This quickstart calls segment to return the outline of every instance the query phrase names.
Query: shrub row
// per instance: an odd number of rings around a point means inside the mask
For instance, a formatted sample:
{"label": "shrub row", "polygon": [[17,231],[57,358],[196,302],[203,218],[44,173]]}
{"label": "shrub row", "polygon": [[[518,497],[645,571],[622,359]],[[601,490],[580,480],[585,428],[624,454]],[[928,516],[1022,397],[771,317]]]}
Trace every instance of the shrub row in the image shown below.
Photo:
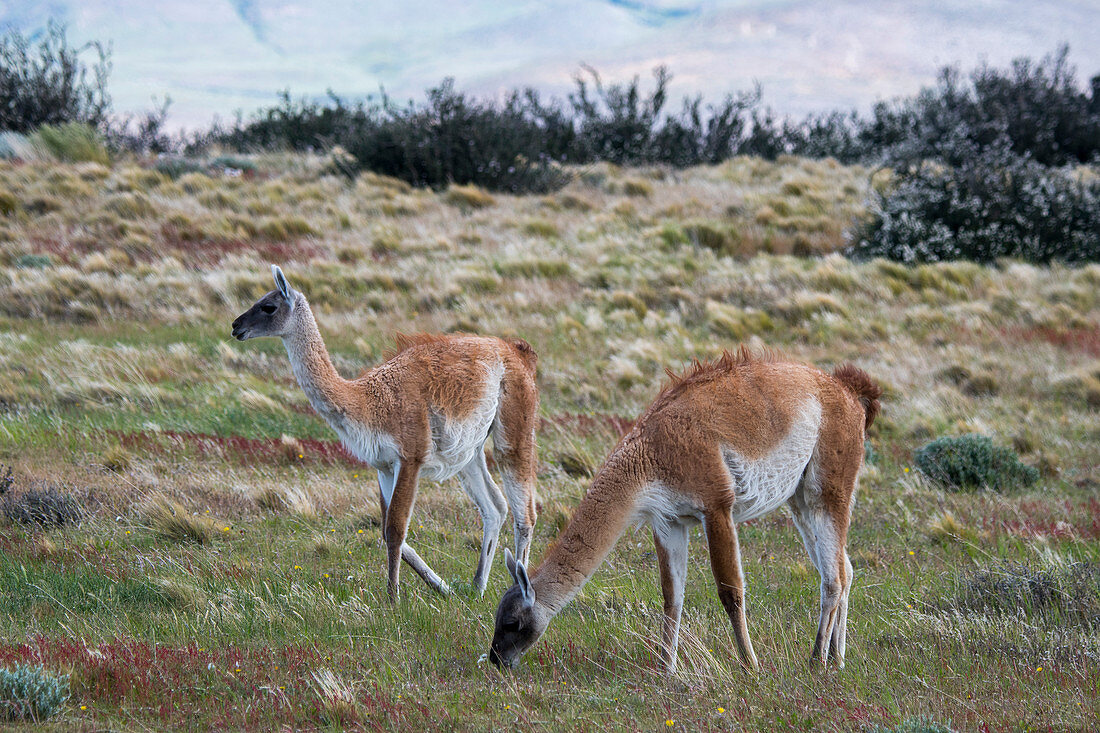
{"label": "shrub row", "polygon": [[[983,262],[1009,256],[1037,262],[1100,260],[1100,185],[1094,172],[1083,175],[1067,166],[1100,163],[1100,74],[1083,89],[1064,48],[1038,61],[1019,59],[1003,70],[984,65],[965,77],[957,68],[944,68],[934,84],[913,97],[876,105],[868,115],[838,112],[810,116],[800,121],[780,118],[760,105],[760,88],[727,96],[719,105],[704,105],[702,98],[685,98],[678,112],[668,110],[670,73],[660,66],[647,93],[637,76],[627,83],[605,84],[595,69],[583,67],[567,100],[543,99],[532,89],[513,92],[501,102],[478,100],[456,89],[451,79],[428,91],[426,101],[399,107],[387,99],[349,103],[332,94],[324,101],[295,100],[285,91],[278,104],[225,128],[218,124],[185,140],[164,133],[168,102],[138,118],[110,119],[106,82],[110,57],[98,44],[79,49],[68,46],[63,27],[52,24],[37,48],[15,31],[0,39],[0,131],[40,130],[35,140],[60,159],[103,160],[105,153],[89,126],[96,126],[110,147],[148,154],[185,149],[198,153],[214,145],[242,152],[277,149],[330,151],[331,167],[352,177],[366,170],[433,188],[472,184],[494,191],[543,192],[559,189],[569,178],[560,165],[604,161],[627,165],[663,164],[678,167],[717,163],[739,154],[773,158],[785,153],[885,165],[895,171],[890,187],[878,194],[870,218],[855,227],[850,255],[920,262],[966,258]],[[89,48],[99,54],[89,65],[81,57]]]}

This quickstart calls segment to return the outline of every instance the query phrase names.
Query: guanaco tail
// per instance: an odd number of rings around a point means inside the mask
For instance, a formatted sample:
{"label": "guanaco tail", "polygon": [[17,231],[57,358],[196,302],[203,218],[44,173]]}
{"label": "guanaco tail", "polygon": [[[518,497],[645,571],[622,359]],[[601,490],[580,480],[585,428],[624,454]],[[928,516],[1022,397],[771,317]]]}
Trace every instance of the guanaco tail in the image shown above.
{"label": "guanaco tail", "polygon": [[[397,599],[401,559],[437,591],[445,594],[450,588],[405,541],[420,474],[440,481],[455,475],[478,509],[483,527],[479,559],[473,584],[483,594],[509,506],[513,514],[516,556],[526,562],[535,521],[535,432],[537,425],[536,355],[526,341],[464,335],[399,336],[397,354],[353,380],[343,379],[333,366],[305,295],[291,288],[279,266],[271,266],[276,286],[233,322],[232,335],[240,340],[268,336],[282,338],[295,376],[315,410],[328,422],[351,454],[377,470],[384,542],[387,546],[388,588],[391,598]],[[504,489],[503,494],[487,468],[484,446],[491,435]]]}
{"label": "guanaco tail", "polygon": [[741,661],[747,668],[758,669],[744,614],[745,593],[736,524],[767,514],[786,502],[820,577],[820,610],[812,658],[823,663],[830,658],[843,667],[848,603],[853,571],[845,550],[851,510],[864,453],[864,435],[879,410],[880,387],[863,371],[847,364],[829,374],[810,366],[751,354],[743,347],[710,364],[696,364],[680,377],[675,375],[604,462],[569,523],[533,571],[506,551],[506,563],[515,583],[500,600],[489,657],[498,666],[511,667],[541,637],[550,622],[592,576],[630,524],[649,523],[655,543],[664,602],[661,661],[668,672],[675,669],[687,563],[689,526],[702,522],[719,598],[729,616]]}

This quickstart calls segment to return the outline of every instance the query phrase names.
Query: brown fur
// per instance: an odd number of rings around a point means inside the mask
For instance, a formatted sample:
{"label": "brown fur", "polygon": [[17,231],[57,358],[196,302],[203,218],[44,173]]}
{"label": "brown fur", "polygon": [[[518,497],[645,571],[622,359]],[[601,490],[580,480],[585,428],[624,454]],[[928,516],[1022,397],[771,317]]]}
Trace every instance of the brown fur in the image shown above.
{"label": "brown fur", "polygon": [[[847,365],[831,375],[814,367],[783,360],[771,351],[758,356],[743,347],[710,363],[695,363],[679,376],[670,372],[670,380],[601,467],[577,512],[530,577],[536,600],[555,614],[592,575],[633,518],[645,491],[660,485],[684,506],[695,507],[706,525],[712,565],[719,596],[730,617],[743,661],[753,667],[756,663],[744,618],[744,600],[736,528],[730,516],[738,497],[722,450],[731,450],[750,462],[770,455],[790,433],[808,399],[815,399],[822,411],[810,460],[820,492],[801,483],[789,501],[801,529],[811,532],[823,527],[834,535],[806,539],[826,547],[836,546],[838,556],[822,558],[821,573],[826,586],[844,598],[844,610],[835,605],[821,624],[815,654],[828,648],[828,633],[837,634],[843,645],[843,632],[834,620],[846,614],[846,593],[851,581],[844,550],[853,495],[863,456],[864,431],[879,408],[880,388],[863,372]],[[663,637],[674,639],[679,620],[678,604],[670,597],[666,549],[657,542],[668,623]]]}

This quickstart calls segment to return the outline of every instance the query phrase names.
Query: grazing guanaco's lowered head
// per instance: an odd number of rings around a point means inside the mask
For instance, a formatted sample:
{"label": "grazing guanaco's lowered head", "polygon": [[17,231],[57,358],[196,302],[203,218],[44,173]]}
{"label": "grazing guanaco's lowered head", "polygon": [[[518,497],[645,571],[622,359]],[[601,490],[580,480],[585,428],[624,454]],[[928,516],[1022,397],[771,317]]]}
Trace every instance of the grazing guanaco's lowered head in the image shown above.
{"label": "grazing guanaco's lowered head", "polygon": [[260,298],[251,308],[234,320],[232,327],[232,335],[239,340],[268,336],[281,337],[288,335],[294,330],[295,322],[294,314],[299,294],[289,284],[280,268],[276,265],[271,265],[272,271],[277,287]]}
{"label": "grazing guanaco's lowered head", "polygon": [[494,634],[489,655],[490,661],[498,667],[513,668],[525,651],[538,641],[549,625],[551,615],[535,603],[534,591],[524,564],[516,560],[506,547],[505,552],[506,566],[515,583],[503,596],[496,613]]}

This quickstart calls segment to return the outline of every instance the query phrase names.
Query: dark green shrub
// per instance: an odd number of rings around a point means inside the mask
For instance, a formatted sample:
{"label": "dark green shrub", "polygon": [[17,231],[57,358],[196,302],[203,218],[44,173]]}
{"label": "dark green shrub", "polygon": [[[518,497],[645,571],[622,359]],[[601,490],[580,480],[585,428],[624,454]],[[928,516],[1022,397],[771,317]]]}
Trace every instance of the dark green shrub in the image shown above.
{"label": "dark green shrub", "polygon": [[571,177],[560,169],[547,147],[546,131],[536,118],[541,110],[528,99],[515,92],[502,104],[478,101],[454,89],[453,79],[446,79],[440,86],[428,91],[426,104],[398,108],[387,104],[365,125],[341,144],[363,168],[402,179],[415,186],[443,188],[451,184],[475,184],[489,190],[517,193],[541,193],[561,189]]}
{"label": "dark green shrub", "polygon": [[205,167],[200,160],[185,157],[171,156],[166,156],[157,159],[154,165],[154,169],[174,180],[188,173],[198,173],[204,171]]}
{"label": "dark green shrub", "polygon": [[14,262],[15,267],[25,269],[42,269],[52,265],[52,261],[48,254],[23,254],[16,258]]}
{"label": "dark green shrub", "polygon": [[747,112],[759,102],[760,88],[727,96],[720,105],[703,108],[702,98],[684,98],[680,115],[664,113],[671,73],[663,65],[654,69],[655,88],[647,95],[641,91],[637,75],[628,83],[605,86],[596,70],[586,66],[575,78],[575,91],[569,98],[572,108],[571,126],[576,131],[568,150],[560,152],[573,162],[599,160],[628,165],[663,163],[679,167],[720,162],[736,154],[746,128]]}
{"label": "dark green shrub", "polygon": [[983,488],[999,491],[1035,484],[1039,477],[1038,470],[1020,462],[1016,453],[1008,448],[996,446],[988,436],[977,434],[966,434],[961,436],[939,438],[916,451],[914,455],[916,467],[926,476],[952,490],[975,490]]}
{"label": "dark green shrub", "polygon": [[664,164],[678,167],[717,163],[739,154],[773,159],[784,154],[886,163],[897,169],[909,169],[928,159],[953,167],[995,148],[1042,166],[1089,162],[1100,154],[1100,76],[1094,77],[1087,91],[1080,88],[1064,49],[1037,62],[1020,58],[1008,70],[983,66],[966,77],[956,68],[944,68],[936,83],[910,98],[876,105],[868,116],[838,111],[794,120],[760,108],[760,88],[729,95],[718,105],[704,105],[701,98],[684,98],[680,112],[667,111],[670,74],[663,66],[654,70],[654,86],[647,92],[636,77],[626,83],[605,84],[597,72],[584,66],[566,103],[542,100],[534,90],[513,91],[502,103],[478,100],[456,90],[451,79],[428,91],[426,102],[397,107],[387,99],[349,103],[331,94],[327,101],[294,100],[284,91],[278,104],[228,128],[217,126],[192,140],[193,150],[212,144],[243,152],[278,149],[303,150],[341,150],[332,167],[350,176],[366,169],[439,190],[453,184],[475,184],[494,191],[531,192],[555,190],[566,180],[557,164],[603,161],[629,165]]}
{"label": "dark green shrub", "polygon": [[362,103],[352,106],[330,92],[328,104],[306,99],[294,100],[288,90],[279,93],[279,103],[256,113],[247,123],[241,120],[228,130],[216,125],[200,139],[192,141],[192,147],[199,148],[215,143],[243,152],[262,150],[291,150],[301,152],[330,148],[355,135],[372,122],[372,112]]}
{"label": "dark green shrub", "polygon": [[680,114],[664,113],[670,74],[663,66],[655,70],[656,89],[645,95],[636,76],[630,83],[605,86],[596,71],[585,67],[586,76],[578,75],[568,106],[553,100],[544,103],[535,90],[514,91],[501,103],[478,101],[455,89],[450,78],[427,93],[427,102],[398,108],[384,98],[380,104],[349,104],[332,94],[327,103],[293,99],[284,91],[280,103],[229,129],[214,128],[194,142],[193,148],[213,143],[241,151],[280,149],[306,150],[342,148],[340,171],[353,175],[362,169],[393,176],[418,186],[443,188],[451,184],[475,184],[493,191],[542,192],[555,190],[570,180],[556,164],[604,160],[624,164],[661,163],[682,166],[720,162],[737,153],[746,127],[747,112],[759,101],[759,90],[728,96],[721,105],[704,107],[701,98],[685,98]]}
{"label": "dark green shrub", "polygon": [[[95,127],[105,119],[110,103],[105,84],[110,68],[109,52],[96,42],[76,49],[68,44],[64,26],[51,22],[36,47],[31,48],[31,39],[12,29],[0,39],[0,130],[27,132],[44,125],[71,122],[80,122]],[[92,50],[98,58],[89,65],[80,58],[85,50]]]}
{"label": "dark green shrub", "polygon": [[69,495],[60,492],[52,486],[44,484],[20,493],[13,493],[14,481],[11,468],[7,467],[6,471],[0,471],[0,512],[8,521],[25,525],[37,525],[41,527],[59,527],[77,522],[84,516],[85,512],[81,505]]}
{"label": "dark green shrub", "polygon": [[132,114],[110,120],[103,126],[107,144],[112,150],[125,150],[142,155],[155,154],[160,155],[176,150],[183,145],[182,135],[174,139],[166,130],[168,111],[171,101],[167,96],[160,105],[136,115]]}
{"label": "dark green shrub", "polygon": [[850,255],[863,259],[882,257],[909,263],[965,259],[987,263],[1003,257],[1018,258],[1037,263],[1100,261],[1100,180],[1085,181],[1066,170],[1047,168],[1000,147],[982,151],[974,148],[955,168],[925,163],[897,172],[894,186],[888,192],[876,195],[872,217],[856,229]]}
{"label": "dark green shrub", "polygon": [[1027,58],[1015,59],[1007,70],[984,65],[965,76],[958,67],[943,67],[934,85],[924,88],[914,97],[876,104],[868,116],[839,112],[808,116],[800,121],[779,117],[770,110],[753,110],[751,125],[737,147],[739,153],[772,159],[783,153],[819,158],[832,157],[842,162],[883,162],[896,167],[903,161],[908,164],[926,160],[938,160],[957,166],[977,151],[1003,145],[1012,153],[1049,167],[1090,162],[1100,154],[1100,76],[1094,76],[1085,88],[1078,84],[1074,68],[1068,63],[1068,48],[1064,47],[1036,62]]}
{"label": "dark green shrub", "polygon": [[17,721],[24,720],[40,722],[54,714],[69,697],[69,675],[55,676],[40,666],[33,667],[21,664],[16,664],[11,667],[0,668],[0,715],[9,720]]}
{"label": "dark green shrub", "polygon": [[220,171],[227,169],[239,170],[243,173],[254,174],[258,171],[257,165],[249,159],[238,156],[224,155],[215,158],[210,161],[209,166]]}
{"label": "dark green shrub", "polygon": [[881,104],[874,108],[871,118],[861,125],[860,136],[868,150],[883,154],[889,161],[938,159],[949,165],[959,165],[976,150],[1007,146],[1009,151],[1046,166],[1089,162],[1100,152],[1100,76],[1093,77],[1089,90],[1080,89],[1074,68],[1068,63],[1068,46],[1036,62],[1025,57],[1014,60],[1009,69],[996,69],[984,64],[965,78],[957,67],[943,67],[934,86],[923,88],[917,96],[893,105]]}

